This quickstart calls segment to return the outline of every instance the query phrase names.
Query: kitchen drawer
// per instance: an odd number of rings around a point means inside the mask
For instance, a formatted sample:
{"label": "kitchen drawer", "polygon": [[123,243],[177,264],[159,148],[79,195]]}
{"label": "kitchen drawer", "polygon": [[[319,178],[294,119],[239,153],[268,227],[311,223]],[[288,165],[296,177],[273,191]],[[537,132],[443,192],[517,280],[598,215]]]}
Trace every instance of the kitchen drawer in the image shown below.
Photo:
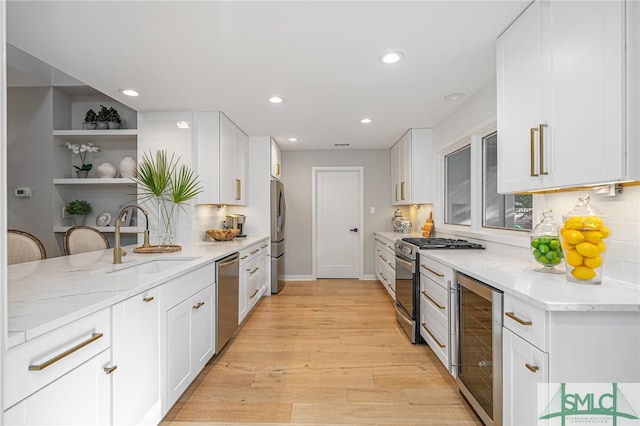
{"label": "kitchen drawer", "polygon": [[446,368],[449,371],[449,341],[448,330],[433,314],[433,312],[428,309],[420,309],[420,333],[430,347]]}
{"label": "kitchen drawer", "polygon": [[448,315],[436,305],[432,302],[421,292],[420,307],[421,310],[424,309],[430,317],[436,320],[446,329],[448,329]]}
{"label": "kitchen drawer", "polygon": [[444,319],[448,318],[449,313],[448,304],[449,293],[448,289],[437,283],[428,276],[424,274],[420,274],[420,287],[422,300],[430,306],[432,306],[436,311],[442,315]]}
{"label": "kitchen drawer", "polygon": [[68,324],[13,348],[6,352],[4,359],[4,407],[8,408],[69,372],[106,349],[110,348],[111,334],[109,309],[104,309]]}
{"label": "kitchen drawer", "polygon": [[447,289],[449,288],[453,279],[453,272],[451,268],[431,259],[425,255],[420,254],[419,258],[420,268],[420,272],[442,286]]}
{"label": "kitchen drawer", "polygon": [[246,275],[247,282],[246,287],[246,300],[247,306],[251,306],[255,301],[260,291],[261,285],[260,279],[261,275],[261,270],[260,259],[254,259],[253,261],[244,266]]}
{"label": "kitchen drawer", "polygon": [[547,317],[545,311],[515,297],[505,293],[503,301],[504,316],[503,321],[504,326],[519,336],[540,349],[547,352],[546,341]]}
{"label": "kitchen drawer", "polygon": [[263,242],[247,247],[241,250],[239,254],[240,258],[240,264],[242,265],[248,262],[250,262],[257,258],[260,254],[265,252],[268,247],[268,243],[263,241]]}
{"label": "kitchen drawer", "polygon": [[211,263],[189,272],[183,275],[170,280],[163,288],[165,292],[164,298],[166,301],[165,309],[167,310],[181,303],[193,295],[197,293],[209,285],[215,283],[215,264]]}

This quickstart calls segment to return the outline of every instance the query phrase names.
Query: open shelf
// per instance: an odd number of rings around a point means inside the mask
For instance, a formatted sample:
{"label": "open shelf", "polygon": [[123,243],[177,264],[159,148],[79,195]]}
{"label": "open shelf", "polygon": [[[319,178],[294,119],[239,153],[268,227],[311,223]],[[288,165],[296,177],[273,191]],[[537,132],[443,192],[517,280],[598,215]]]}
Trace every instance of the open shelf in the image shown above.
{"label": "open shelf", "polygon": [[57,178],[53,180],[54,185],[130,185],[134,186],[137,183],[128,178]]}
{"label": "open shelf", "polygon": [[102,137],[117,138],[118,136],[123,137],[129,137],[138,135],[137,129],[117,129],[113,130],[53,130],[53,136],[60,136],[65,137],[71,140],[78,139],[85,139],[89,137]]}

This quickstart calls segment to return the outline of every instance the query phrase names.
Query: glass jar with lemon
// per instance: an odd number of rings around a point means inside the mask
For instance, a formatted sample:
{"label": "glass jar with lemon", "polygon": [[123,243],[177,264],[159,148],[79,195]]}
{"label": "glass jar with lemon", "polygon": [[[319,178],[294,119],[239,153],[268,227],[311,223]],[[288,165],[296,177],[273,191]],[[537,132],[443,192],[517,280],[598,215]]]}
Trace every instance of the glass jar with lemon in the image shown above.
{"label": "glass jar with lemon", "polygon": [[566,276],[569,281],[590,284],[599,284],[602,280],[602,274],[606,244],[605,240],[610,236],[610,230],[605,224],[605,216],[597,209],[589,204],[590,200],[588,194],[583,194],[575,208],[563,216],[563,225],[560,231],[561,240],[565,258],[566,268]]}
{"label": "glass jar with lemon", "polygon": [[563,273],[563,271],[556,269],[557,265],[561,264],[564,256],[559,237],[558,225],[554,221],[552,211],[548,209],[543,212],[543,219],[532,231],[530,235],[532,253],[535,259],[543,267],[535,270],[539,272],[552,273]]}

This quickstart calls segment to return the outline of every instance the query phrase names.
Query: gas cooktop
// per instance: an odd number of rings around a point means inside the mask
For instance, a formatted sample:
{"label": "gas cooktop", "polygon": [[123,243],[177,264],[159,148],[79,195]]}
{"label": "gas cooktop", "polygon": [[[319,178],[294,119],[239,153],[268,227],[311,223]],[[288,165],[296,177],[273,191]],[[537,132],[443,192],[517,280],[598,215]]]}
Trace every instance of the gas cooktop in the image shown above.
{"label": "gas cooktop", "polygon": [[474,243],[464,240],[458,239],[436,238],[404,238],[401,240],[418,247],[422,250],[427,249],[485,249],[481,244]]}

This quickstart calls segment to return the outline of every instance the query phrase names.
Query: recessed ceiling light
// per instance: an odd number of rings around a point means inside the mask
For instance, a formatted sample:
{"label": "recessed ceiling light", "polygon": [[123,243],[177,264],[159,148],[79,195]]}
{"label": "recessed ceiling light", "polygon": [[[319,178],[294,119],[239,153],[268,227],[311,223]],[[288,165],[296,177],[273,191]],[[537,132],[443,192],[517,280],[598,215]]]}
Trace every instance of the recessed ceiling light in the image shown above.
{"label": "recessed ceiling light", "polygon": [[449,101],[457,101],[462,99],[466,96],[465,95],[464,93],[452,93],[447,95],[442,99]]}
{"label": "recessed ceiling light", "polygon": [[364,124],[368,124],[372,123],[373,120],[370,118],[362,118],[360,121],[360,123]]}
{"label": "recessed ceiling light", "polygon": [[284,100],[284,98],[277,96],[273,96],[269,98],[269,102],[279,104],[277,103],[282,103]]}
{"label": "recessed ceiling light", "polygon": [[397,52],[391,52],[387,53],[380,57],[380,59],[383,63],[388,64],[393,64],[398,62],[403,59],[404,55],[400,52],[395,51]]}
{"label": "recessed ceiling light", "polygon": [[120,92],[127,96],[135,97],[139,96],[139,93],[136,91],[132,89],[120,89]]}
{"label": "recessed ceiling light", "polygon": [[298,140],[299,139],[295,137],[292,137],[288,138],[288,141],[291,142],[297,142]]}
{"label": "recessed ceiling light", "polygon": [[185,121],[178,121],[176,124],[178,129],[189,129],[190,127],[189,123]]}

